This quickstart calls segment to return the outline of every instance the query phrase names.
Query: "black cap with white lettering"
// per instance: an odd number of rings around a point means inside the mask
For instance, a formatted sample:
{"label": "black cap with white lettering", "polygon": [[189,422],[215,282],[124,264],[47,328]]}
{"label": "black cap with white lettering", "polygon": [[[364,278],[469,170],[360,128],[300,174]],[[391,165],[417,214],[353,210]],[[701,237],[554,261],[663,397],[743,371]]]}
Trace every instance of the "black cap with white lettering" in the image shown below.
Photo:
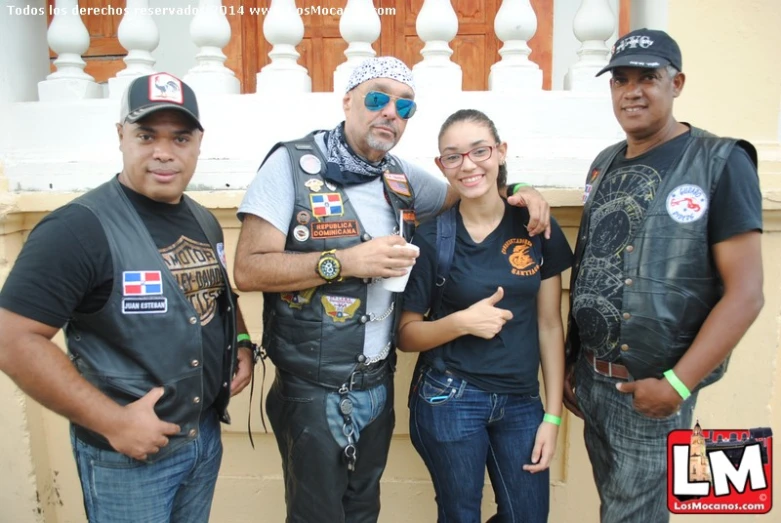
{"label": "black cap with white lettering", "polygon": [[595,75],[599,76],[608,71],[618,67],[631,67],[655,69],[671,65],[680,72],[682,68],[682,56],[678,44],[664,31],[643,28],[631,32],[619,39],[612,48],[612,54],[609,64]]}

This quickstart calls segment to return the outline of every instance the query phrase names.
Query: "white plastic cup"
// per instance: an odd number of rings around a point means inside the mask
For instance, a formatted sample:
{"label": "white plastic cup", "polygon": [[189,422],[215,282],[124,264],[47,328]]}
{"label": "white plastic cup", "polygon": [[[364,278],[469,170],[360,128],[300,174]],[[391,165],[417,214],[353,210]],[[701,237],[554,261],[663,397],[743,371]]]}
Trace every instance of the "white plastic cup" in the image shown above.
{"label": "white plastic cup", "polygon": [[[383,288],[392,292],[404,292],[412,267],[408,267],[406,275],[402,276],[385,278],[382,281]],[[413,249],[416,253],[419,253],[419,246],[410,243],[405,244],[407,245],[395,245],[392,247],[403,248]]]}

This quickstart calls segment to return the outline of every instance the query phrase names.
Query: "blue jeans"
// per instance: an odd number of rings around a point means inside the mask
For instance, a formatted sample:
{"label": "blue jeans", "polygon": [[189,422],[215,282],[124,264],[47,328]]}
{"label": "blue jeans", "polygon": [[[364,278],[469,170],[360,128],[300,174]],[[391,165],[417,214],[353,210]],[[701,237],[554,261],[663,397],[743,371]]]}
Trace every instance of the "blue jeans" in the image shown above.
{"label": "blue jeans", "polygon": [[683,402],[680,411],[668,417],[659,419],[647,417],[634,409],[632,395],[619,392],[614,386],[621,380],[600,375],[592,369],[585,358],[581,357],[575,372],[575,391],[579,408],[585,416],[584,437],[601,503],[600,514],[602,523],[665,523],[669,521],[669,512],[667,508],[667,464],[666,453],[668,433],[675,429],[690,429],[697,396],[696,392]]}
{"label": "blue jeans", "polygon": [[530,463],[537,431],[544,414],[539,395],[529,396],[488,393],[452,375],[423,366],[414,378],[410,398],[410,433],[412,442],[430,472],[436,495],[439,523],[481,523],[480,512],[486,465],[497,501],[497,513],[489,521],[499,523],[534,523],[547,521],[549,506],[549,470],[532,474],[523,470],[523,465]]}
{"label": "blue jeans", "polygon": [[222,456],[221,430],[216,412],[211,408],[200,424],[200,433],[194,440],[161,461],[149,464],[134,459],[114,451],[104,450],[87,444],[75,437],[71,430],[71,440],[82,487],[86,514],[90,523],[208,523],[216,481]]}

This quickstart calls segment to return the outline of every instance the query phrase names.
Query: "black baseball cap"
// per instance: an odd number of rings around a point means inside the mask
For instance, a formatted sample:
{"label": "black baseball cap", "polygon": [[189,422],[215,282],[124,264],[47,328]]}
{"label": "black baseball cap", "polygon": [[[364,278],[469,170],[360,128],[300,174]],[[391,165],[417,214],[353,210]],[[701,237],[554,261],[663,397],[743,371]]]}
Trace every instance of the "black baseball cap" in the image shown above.
{"label": "black baseball cap", "polygon": [[167,109],[174,109],[185,113],[192,119],[194,124],[203,132],[203,128],[199,120],[199,111],[196,96],[191,87],[176,77],[168,73],[156,73],[135,78],[129,85],[123,96],[121,104],[120,123],[135,123],[139,120],[157,111]]}
{"label": "black baseball cap", "polygon": [[671,65],[680,72],[682,68],[682,56],[678,44],[665,31],[642,28],[628,33],[617,41],[612,48],[610,61],[607,66],[598,72],[597,77],[608,71],[618,67],[631,67],[655,69]]}

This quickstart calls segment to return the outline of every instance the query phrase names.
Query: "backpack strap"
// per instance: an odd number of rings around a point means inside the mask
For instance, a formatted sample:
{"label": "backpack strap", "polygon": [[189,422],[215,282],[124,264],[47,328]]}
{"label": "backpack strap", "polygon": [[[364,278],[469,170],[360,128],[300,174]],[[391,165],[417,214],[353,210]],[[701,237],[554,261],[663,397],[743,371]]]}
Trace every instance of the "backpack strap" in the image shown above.
{"label": "backpack strap", "polygon": [[434,282],[431,305],[428,316],[430,320],[438,317],[445,284],[448,279],[453,259],[456,239],[456,218],[457,206],[454,206],[449,209],[437,217],[437,237],[436,241],[437,259],[437,273]]}

